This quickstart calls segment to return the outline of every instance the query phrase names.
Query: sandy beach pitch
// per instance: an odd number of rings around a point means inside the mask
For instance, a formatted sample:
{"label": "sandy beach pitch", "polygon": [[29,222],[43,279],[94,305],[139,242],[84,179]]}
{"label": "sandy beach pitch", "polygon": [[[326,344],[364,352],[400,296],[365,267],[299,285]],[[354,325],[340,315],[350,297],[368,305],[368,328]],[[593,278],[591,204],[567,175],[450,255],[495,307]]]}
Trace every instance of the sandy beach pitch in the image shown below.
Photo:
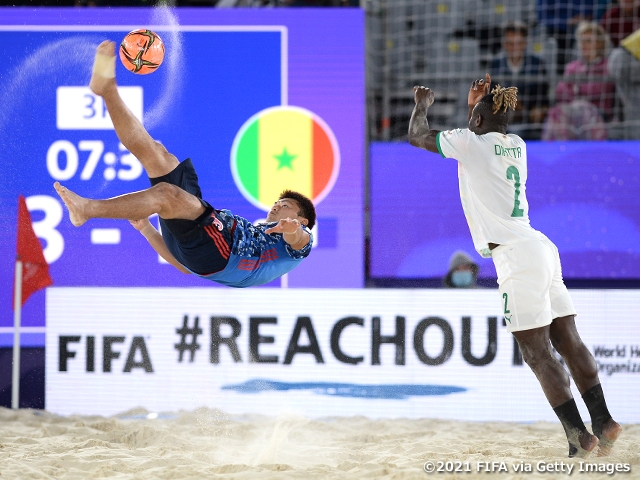
{"label": "sandy beach pitch", "polygon": [[[342,417],[317,420],[290,413],[273,416],[231,416],[215,409],[202,408],[187,412],[156,414],[139,408],[111,417],[89,416],[59,416],[42,411],[26,410],[14,411],[0,408],[0,479],[7,479],[204,479],[213,478],[236,479],[323,479],[327,478],[450,479],[494,478],[504,479],[583,479],[640,478],[640,425],[623,425],[624,431],[611,457],[585,460],[567,459],[567,445],[560,424],[543,422],[530,424],[490,422],[464,422],[428,419],[403,419],[373,420],[362,417]],[[597,469],[614,468],[630,468],[630,473],[597,473]],[[445,471],[428,474],[423,470],[426,461]],[[532,472],[514,471],[519,466],[526,469],[528,465]],[[604,465],[587,467],[587,463]]]}

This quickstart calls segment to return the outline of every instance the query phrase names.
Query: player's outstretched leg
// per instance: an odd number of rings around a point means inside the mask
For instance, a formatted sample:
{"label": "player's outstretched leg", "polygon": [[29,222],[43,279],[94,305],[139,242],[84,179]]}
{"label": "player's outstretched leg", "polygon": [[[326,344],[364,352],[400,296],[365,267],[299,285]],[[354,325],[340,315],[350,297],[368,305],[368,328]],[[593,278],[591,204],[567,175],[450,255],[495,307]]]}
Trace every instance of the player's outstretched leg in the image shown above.
{"label": "player's outstretched leg", "polygon": [[553,408],[564,428],[569,445],[569,457],[587,458],[598,444],[598,438],[588,432],[581,418],[576,404],[571,392],[569,376],[551,350],[550,335],[550,326],[512,333],[517,340],[524,359],[536,376],[548,401]]}
{"label": "player's outstretched leg", "polygon": [[150,178],[160,177],[172,171],[179,163],[176,157],[169,153],[164,146],[152,138],[141,123],[128,108],[119,95],[115,78],[115,64],[116,60],[115,43],[110,41],[104,41],[97,47],[91,79],[89,86],[92,91],[103,98],[118,137],[122,143],[142,164]]}
{"label": "player's outstretched leg", "polygon": [[598,375],[597,365],[591,353],[582,341],[576,328],[574,316],[555,318],[550,327],[550,339],[552,344],[565,361],[573,379],[589,411],[592,423],[592,429],[599,441],[597,456],[606,456],[610,454],[615,442],[622,432],[622,427],[614,421],[608,410]]}
{"label": "player's outstretched leg", "polygon": [[205,208],[197,197],[174,185],[162,182],[145,190],[103,200],[95,200],[82,197],[63,186],[58,182],[54,182],[54,187],[69,210],[70,220],[74,226],[80,226],[92,218],[106,218],[135,220],[148,217],[156,213],[167,220],[176,218],[194,220],[204,213]]}

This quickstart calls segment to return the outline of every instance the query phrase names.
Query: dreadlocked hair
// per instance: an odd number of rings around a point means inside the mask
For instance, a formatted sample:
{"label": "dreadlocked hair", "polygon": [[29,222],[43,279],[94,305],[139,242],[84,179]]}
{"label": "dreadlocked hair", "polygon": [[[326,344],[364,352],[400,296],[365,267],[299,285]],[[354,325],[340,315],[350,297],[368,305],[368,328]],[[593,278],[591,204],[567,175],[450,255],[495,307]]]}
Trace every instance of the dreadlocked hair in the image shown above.
{"label": "dreadlocked hair", "polygon": [[495,114],[501,110],[507,113],[508,108],[515,109],[517,104],[517,87],[513,86],[505,88],[497,84],[491,92],[493,99],[493,113]]}

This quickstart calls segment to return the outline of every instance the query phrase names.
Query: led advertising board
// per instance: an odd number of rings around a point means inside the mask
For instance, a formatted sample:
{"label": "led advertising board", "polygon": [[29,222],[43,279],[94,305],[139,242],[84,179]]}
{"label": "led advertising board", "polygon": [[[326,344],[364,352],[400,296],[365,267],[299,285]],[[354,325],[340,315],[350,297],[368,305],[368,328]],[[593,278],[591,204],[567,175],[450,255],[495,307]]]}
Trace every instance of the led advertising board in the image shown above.
{"label": "led advertising board", "polygon": [[[527,142],[528,178],[526,188],[531,226],[545,234],[556,244],[559,250],[565,279],[640,280],[640,198],[637,194],[640,184],[640,142]],[[480,267],[479,277],[496,278],[496,272],[492,260],[483,258],[475,251],[461,205],[458,187],[457,161],[401,143],[372,143],[371,148],[371,276],[385,278],[426,278],[445,277],[451,255],[458,250],[466,251]]]}
{"label": "led advertising board", "polygon": [[[51,288],[47,290],[46,410],[63,414],[116,414],[139,406],[160,413],[207,406],[233,414],[254,413],[273,415],[283,411],[296,411],[308,417],[364,415],[368,417],[443,418],[476,421],[558,421],[532,371],[523,361],[518,347],[503,322],[501,298],[495,289],[462,290],[458,289],[256,289],[249,303],[240,290],[165,288]],[[609,408],[619,422],[638,423],[637,394],[640,389],[640,334],[636,326],[640,297],[632,290],[577,290],[570,292],[577,312],[576,323],[585,344],[594,356]],[[583,401],[577,401],[584,418],[589,418]],[[67,307],[71,301],[76,307],[71,313]],[[574,387],[574,398],[581,399]]]}

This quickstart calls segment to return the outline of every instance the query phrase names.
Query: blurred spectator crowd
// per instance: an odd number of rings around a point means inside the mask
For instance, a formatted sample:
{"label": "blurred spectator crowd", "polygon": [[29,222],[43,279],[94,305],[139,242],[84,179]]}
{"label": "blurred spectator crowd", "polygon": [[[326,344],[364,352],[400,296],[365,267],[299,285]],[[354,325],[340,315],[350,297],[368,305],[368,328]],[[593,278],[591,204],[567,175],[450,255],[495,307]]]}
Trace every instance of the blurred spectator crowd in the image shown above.
{"label": "blurred spectator crowd", "polygon": [[490,72],[493,84],[518,87],[519,102],[511,124],[511,131],[528,139],[563,140],[640,139],[640,0],[372,0],[367,2],[368,24],[368,90],[370,137],[383,140],[402,139],[405,135],[413,101],[411,88],[415,83],[431,87],[436,95],[436,103],[430,108],[430,125],[438,130],[466,125],[466,93],[472,80]]}
{"label": "blurred spectator crowd", "polygon": [[277,7],[363,7],[367,17],[367,106],[369,137],[374,140],[405,139],[413,101],[412,85],[421,84],[433,89],[437,100],[430,110],[431,128],[446,129],[464,126],[467,120],[466,95],[471,81],[489,72],[494,84],[518,87],[519,102],[511,123],[511,131],[527,139],[564,140],[640,139],[640,0],[0,0],[0,5],[33,6],[144,6]]}
{"label": "blurred spectator crowd", "polygon": [[151,7],[160,5],[174,7],[216,7],[221,8],[242,7],[356,7],[360,4],[360,0],[0,0],[0,6],[61,6],[92,7],[98,6],[105,7]]}

